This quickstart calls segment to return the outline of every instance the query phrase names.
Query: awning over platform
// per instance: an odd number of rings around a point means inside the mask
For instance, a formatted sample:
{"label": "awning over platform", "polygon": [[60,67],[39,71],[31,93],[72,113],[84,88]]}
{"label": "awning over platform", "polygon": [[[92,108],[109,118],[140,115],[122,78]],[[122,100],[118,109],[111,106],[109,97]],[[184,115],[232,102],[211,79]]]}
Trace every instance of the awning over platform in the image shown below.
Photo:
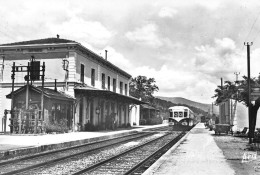
{"label": "awning over platform", "polygon": [[74,90],[76,94],[80,94],[85,95],[91,97],[102,97],[121,101],[132,104],[146,104],[146,103],[139,100],[138,99],[131,96],[128,96],[120,94],[107,90],[103,90],[90,87],[86,86],[87,87],[75,87]]}
{"label": "awning over platform", "polygon": [[142,108],[147,109],[159,111],[159,109],[157,109],[147,104],[142,104],[142,106],[141,104]]}

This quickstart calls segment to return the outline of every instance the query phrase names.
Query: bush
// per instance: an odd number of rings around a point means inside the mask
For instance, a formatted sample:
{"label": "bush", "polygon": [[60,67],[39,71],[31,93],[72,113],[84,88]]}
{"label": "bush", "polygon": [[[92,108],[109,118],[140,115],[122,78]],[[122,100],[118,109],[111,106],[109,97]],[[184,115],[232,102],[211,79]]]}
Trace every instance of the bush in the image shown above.
{"label": "bush", "polygon": [[56,129],[56,126],[50,123],[46,123],[45,128],[46,133],[50,133],[58,131]]}
{"label": "bush", "polygon": [[129,123],[127,123],[126,127],[129,128],[131,127],[131,124]]}
{"label": "bush", "polygon": [[69,129],[67,125],[67,120],[65,119],[61,119],[58,123],[57,121],[46,123],[45,126],[46,133],[59,132],[61,133],[68,132]]}

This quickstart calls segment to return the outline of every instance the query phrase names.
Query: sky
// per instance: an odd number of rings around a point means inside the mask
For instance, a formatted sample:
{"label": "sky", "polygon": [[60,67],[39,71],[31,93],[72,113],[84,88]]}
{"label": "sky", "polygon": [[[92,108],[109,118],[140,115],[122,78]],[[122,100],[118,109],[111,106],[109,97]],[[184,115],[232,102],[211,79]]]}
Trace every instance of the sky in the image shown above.
{"label": "sky", "polygon": [[254,0],[147,0],[7,0],[0,0],[0,44],[54,37],[59,34],[61,38],[76,41],[103,57],[108,49],[108,60],[135,77],[139,75],[154,78],[159,89],[154,96],[181,97],[203,103],[213,103],[214,91],[220,83],[220,79],[235,81],[235,72],[240,73],[238,77],[241,80],[243,75],[247,75],[247,48],[243,42],[253,42],[251,48],[251,77],[258,77],[260,70],[260,0]]}

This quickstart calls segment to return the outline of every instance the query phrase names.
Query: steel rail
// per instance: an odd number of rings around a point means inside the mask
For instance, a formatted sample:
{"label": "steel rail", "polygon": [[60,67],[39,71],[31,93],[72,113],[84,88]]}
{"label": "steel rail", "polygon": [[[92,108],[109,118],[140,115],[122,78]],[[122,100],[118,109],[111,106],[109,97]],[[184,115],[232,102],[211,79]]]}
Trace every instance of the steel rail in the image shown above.
{"label": "steel rail", "polygon": [[[2,175],[10,175],[23,173],[30,170],[38,168],[45,166],[47,166],[51,164],[56,163],[60,161],[64,161],[66,159],[73,157],[90,152],[95,151],[118,144],[126,142],[137,139],[138,138],[146,137],[147,136],[152,135],[152,133],[147,133],[149,134],[140,134],[142,135],[134,138],[128,139],[130,140],[125,140],[108,145],[103,146],[96,148],[85,151],[70,155],[55,159],[45,162],[33,165],[23,168],[16,170],[1,174]],[[130,136],[128,137],[137,135],[139,134],[136,134],[132,135],[128,135]],[[109,141],[111,140],[106,140]]]}
{"label": "steel rail", "polygon": [[104,165],[104,164],[109,162],[128,153],[136,150],[151,143],[156,141],[171,134],[172,133],[167,133],[169,134],[166,134],[162,136],[149,141],[142,144],[126,150],[127,151],[125,151],[121,153],[111,157],[103,161],[97,163],[84,169],[72,174],[73,175],[79,175],[83,173],[89,172],[95,169],[100,166]]}
{"label": "steel rail", "polygon": [[83,147],[92,145],[97,144],[104,142],[111,141],[118,139],[123,138],[127,136],[132,136],[140,134],[141,133],[133,133],[135,134],[131,134],[114,138],[110,139],[107,139],[93,142],[89,143],[82,144],[70,147],[68,147],[52,151],[45,152],[41,153],[38,153],[31,155],[16,159],[10,160],[0,160],[0,167],[5,165],[13,163],[17,163],[17,162],[26,160],[40,157],[41,156],[45,156],[47,155],[56,153],[65,151],[72,150],[74,149]]}
{"label": "steel rail", "polygon": [[[184,131],[181,133],[176,137],[170,141],[165,145],[162,147],[158,149],[153,153],[142,161],[140,162],[136,165],[126,172],[123,174],[126,175],[133,174],[134,172],[143,166],[151,159],[161,153],[165,154],[163,153],[167,152],[165,150],[172,147],[177,142],[184,136],[186,132]],[[147,166],[146,170],[148,168]]]}

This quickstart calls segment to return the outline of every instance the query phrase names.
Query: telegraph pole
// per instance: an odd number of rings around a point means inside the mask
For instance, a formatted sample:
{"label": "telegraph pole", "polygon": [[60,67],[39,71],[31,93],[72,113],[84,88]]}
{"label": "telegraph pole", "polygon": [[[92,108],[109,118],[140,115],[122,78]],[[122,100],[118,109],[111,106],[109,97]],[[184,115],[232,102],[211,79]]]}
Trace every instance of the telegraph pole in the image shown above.
{"label": "telegraph pole", "polygon": [[[11,115],[11,117],[13,120],[14,116],[14,108],[13,110],[14,106],[14,87],[15,73],[15,62],[13,62],[12,71],[11,80],[12,78],[12,85],[11,100],[11,113],[10,111]],[[13,133],[14,129],[14,127],[11,127],[10,130],[11,133]],[[11,125],[13,125],[14,121],[12,120],[11,121]]]}
{"label": "telegraph pole", "polygon": [[223,78],[221,76],[221,90],[223,90]]}
{"label": "telegraph pole", "polygon": [[248,135],[249,139],[249,143],[252,143],[252,136],[254,131],[252,131],[251,120],[252,120],[251,117],[251,111],[250,113],[251,103],[250,99],[251,95],[250,97],[251,92],[250,75],[250,46],[253,45],[253,42],[249,43],[250,42],[245,42],[244,45],[247,46],[247,65],[248,77],[247,81],[248,85],[248,109],[249,125],[249,133]]}
{"label": "telegraph pole", "polygon": [[[236,116],[236,110],[238,98],[238,89],[237,89],[236,90],[236,95],[234,103],[233,102],[231,99],[231,120],[232,130],[233,132],[233,127],[235,127],[235,129],[237,124],[235,114]],[[234,74],[236,77],[235,83],[236,89],[237,87],[238,88],[239,85],[238,76],[240,73],[241,72],[234,72]]]}

